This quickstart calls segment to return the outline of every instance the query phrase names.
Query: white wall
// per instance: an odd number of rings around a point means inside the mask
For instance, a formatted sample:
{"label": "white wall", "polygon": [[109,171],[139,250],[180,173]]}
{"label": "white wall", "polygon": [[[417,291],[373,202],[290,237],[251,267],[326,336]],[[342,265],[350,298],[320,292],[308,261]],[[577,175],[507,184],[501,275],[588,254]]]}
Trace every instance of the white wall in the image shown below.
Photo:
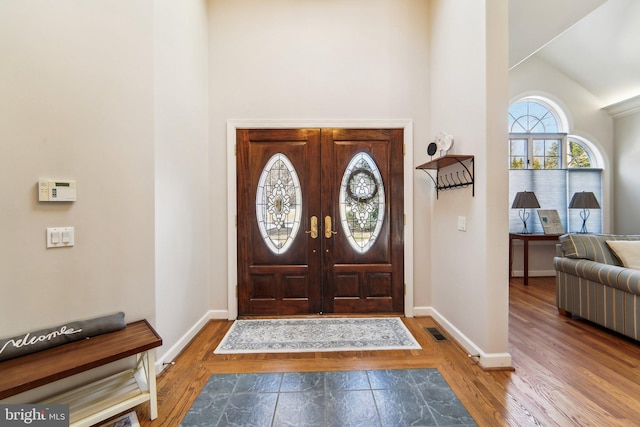
{"label": "white wall", "polygon": [[[481,361],[486,365],[511,364],[508,353],[508,331],[507,212],[504,208],[508,195],[506,160],[507,150],[502,144],[506,140],[507,82],[507,2],[499,0],[450,2],[443,1],[431,1],[432,35],[431,44],[432,84],[431,115],[433,132],[445,131],[454,135],[455,143],[451,153],[475,155],[475,198],[469,189],[441,192],[438,200],[432,197],[432,216],[431,232],[433,308],[473,343],[479,346],[480,353],[494,353]],[[458,216],[466,217],[467,231],[457,231]],[[478,353],[472,348],[466,347],[470,353]]]}
{"label": "white wall", "polygon": [[[595,144],[604,158],[603,187],[603,199],[600,203],[603,207],[603,231],[612,233],[613,181],[612,177],[614,148],[613,139],[613,121],[610,115],[602,109],[602,102],[592,94],[545,61],[534,55],[509,71],[509,94],[511,104],[525,96],[543,96],[555,102],[567,114],[571,133],[585,138]],[[530,245],[530,276],[543,275],[554,274],[553,261],[555,254],[555,242]],[[514,272],[520,275],[523,269],[522,256],[522,246],[518,243],[514,248]],[[509,150],[506,142],[504,150]]]}
{"label": "white wall", "polygon": [[614,232],[624,234],[640,234],[640,199],[639,195],[640,181],[640,174],[638,174],[638,166],[640,162],[640,113],[636,107],[635,113],[627,114],[615,119],[615,176],[614,180],[615,188],[615,209]]}
{"label": "white wall", "polygon": [[[124,311],[128,322],[145,318],[155,323],[154,252],[153,9],[151,0],[71,1],[30,0],[0,2],[0,179],[6,184],[0,199],[0,234],[4,240],[0,248],[0,336],[5,337],[70,321]],[[78,199],[75,203],[37,203],[36,184],[39,178],[77,179]],[[75,247],[45,250],[45,228],[54,226],[75,226]]]}
{"label": "white wall", "polygon": [[[3,53],[0,81],[3,85],[0,119],[0,177],[8,184],[3,191],[1,233],[7,239],[0,249],[2,263],[1,336],[79,318],[85,318],[119,310],[125,311],[127,321],[147,318],[154,322],[153,131],[152,113],[153,99],[153,49],[151,5],[149,0],[107,2],[93,1],[89,5],[72,1],[3,2],[0,11],[0,49]],[[78,200],[73,203],[37,203],[36,184],[40,177],[77,180]],[[73,248],[45,249],[45,229],[50,226],[75,226],[76,244]]]}
{"label": "white wall", "polygon": [[155,0],[154,5],[155,53],[155,156],[156,308],[157,328],[163,338],[163,347],[157,350],[159,362],[170,361],[193,336],[202,318],[208,313],[210,294],[209,271],[210,254],[209,245],[210,220],[209,211],[208,62],[207,0]]}
{"label": "white wall", "polygon": [[[256,0],[211,0],[209,4],[211,140],[210,164],[211,208],[211,256],[212,309],[227,309],[227,230],[219,225],[226,224],[226,121],[231,119],[300,120],[331,120],[410,119],[414,121],[414,146],[407,147],[422,164],[426,155],[426,145],[429,137],[428,3],[421,0],[344,0],[339,2],[278,0],[267,2]],[[428,276],[424,273],[416,282],[416,299],[427,305],[430,294]],[[428,264],[428,240],[422,239],[416,243],[415,253],[421,264]],[[420,211],[415,215],[421,222],[427,213]]]}

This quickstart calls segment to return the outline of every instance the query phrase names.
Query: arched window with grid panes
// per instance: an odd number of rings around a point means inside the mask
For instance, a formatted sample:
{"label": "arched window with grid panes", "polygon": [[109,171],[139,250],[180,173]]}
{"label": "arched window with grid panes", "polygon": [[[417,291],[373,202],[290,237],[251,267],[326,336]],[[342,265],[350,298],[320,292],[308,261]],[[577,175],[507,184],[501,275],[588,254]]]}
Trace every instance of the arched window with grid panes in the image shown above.
{"label": "arched window with grid panes", "polygon": [[[508,115],[509,133],[509,170],[510,206],[519,191],[533,191],[538,199],[541,210],[556,210],[566,232],[578,232],[582,223],[577,209],[568,209],[569,202],[574,193],[580,191],[590,191],[594,193],[598,201],[602,202],[602,167],[599,154],[594,144],[584,138],[571,134],[565,113],[550,100],[539,97],[529,97],[518,100],[510,106]],[[602,217],[601,210],[592,210],[589,220],[589,232],[602,232]],[[510,209],[510,232],[517,232],[522,229],[522,221],[516,209]],[[535,233],[544,233],[543,229],[537,213],[532,213],[527,222],[528,229]]]}

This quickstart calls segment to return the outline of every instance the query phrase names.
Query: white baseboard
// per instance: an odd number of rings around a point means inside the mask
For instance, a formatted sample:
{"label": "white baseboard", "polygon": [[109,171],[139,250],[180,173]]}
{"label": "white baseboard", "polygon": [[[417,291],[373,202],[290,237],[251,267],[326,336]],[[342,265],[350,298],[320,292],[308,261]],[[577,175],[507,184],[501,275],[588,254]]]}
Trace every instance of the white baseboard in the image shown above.
{"label": "white baseboard", "polygon": [[211,320],[215,319],[230,320],[229,318],[229,314],[228,310],[211,310],[207,313],[209,314],[209,319]]}
{"label": "white baseboard", "polygon": [[414,312],[415,316],[428,316],[433,317],[460,346],[468,353],[469,357],[475,358],[483,369],[512,368],[512,359],[510,353],[486,353],[482,350],[470,339],[457,328],[436,310],[432,307],[415,307]]}
{"label": "white baseboard", "polygon": [[166,367],[165,363],[171,363],[177,356],[191,341],[206,324],[210,320],[217,319],[228,320],[228,310],[209,310],[168,350],[163,355],[156,358],[155,368],[157,375]]}

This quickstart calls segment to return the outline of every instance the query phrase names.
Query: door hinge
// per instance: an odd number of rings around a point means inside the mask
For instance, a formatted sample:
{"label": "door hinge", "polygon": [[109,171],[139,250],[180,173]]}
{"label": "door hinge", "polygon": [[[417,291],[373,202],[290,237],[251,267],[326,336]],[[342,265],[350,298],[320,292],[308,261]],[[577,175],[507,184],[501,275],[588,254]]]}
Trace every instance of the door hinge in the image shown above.
{"label": "door hinge", "polygon": [[237,156],[237,144],[234,144],[234,156]]}
{"label": "door hinge", "polygon": [[406,226],[406,214],[403,214],[403,225]]}
{"label": "door hinge", "polygon": [[407,293],[407,286],[405,282],[404,284],[404,293],[405,297]]}
{"label": "door hinge", "polygon": [[403,156],[406,155],[406,144],[403,144]]}

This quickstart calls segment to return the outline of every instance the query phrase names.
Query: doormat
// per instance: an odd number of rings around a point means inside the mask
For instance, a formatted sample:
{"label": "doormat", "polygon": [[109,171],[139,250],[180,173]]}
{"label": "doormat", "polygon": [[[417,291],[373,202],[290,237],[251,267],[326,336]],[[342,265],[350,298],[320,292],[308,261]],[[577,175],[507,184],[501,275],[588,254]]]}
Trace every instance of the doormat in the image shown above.
{"label": "doormat", "polygon": [[316,318],[310,319],[236,320],[214,352],[216,354],[308,352],[349,351],[380,350],[419,349],[422,348],[399,318]]}
{"label": "doormat", "polygon": [[477,426],[474,420],[436,368],[425,369],[338,371],[334,372],[299,372],[251,374],[212,374],[180,424],[181,427],[214,426],[314,426]]}

